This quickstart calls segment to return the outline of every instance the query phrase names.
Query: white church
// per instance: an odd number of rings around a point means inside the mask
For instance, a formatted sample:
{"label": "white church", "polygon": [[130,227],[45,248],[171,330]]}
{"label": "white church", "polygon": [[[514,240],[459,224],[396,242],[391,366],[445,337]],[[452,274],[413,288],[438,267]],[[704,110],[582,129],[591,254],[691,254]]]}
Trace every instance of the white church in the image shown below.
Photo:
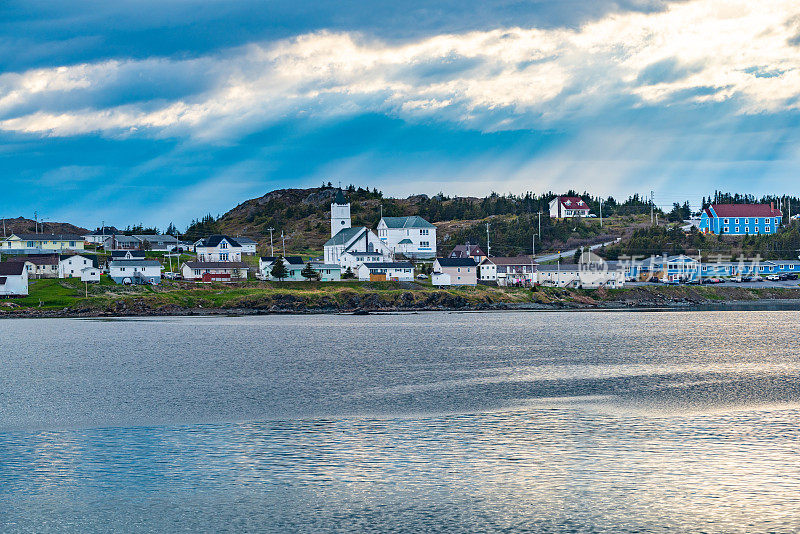
{"label": "white church", "polygon": [[351,227],[350,203],[340,189],[337,193],[331,206],[331,237],[324,245],[324,263],[329,264],[338,264],[344,269],[349,267],[355,272],[362,263],[389,262],[393,260],[392,250],[371,230],[365,227]]}

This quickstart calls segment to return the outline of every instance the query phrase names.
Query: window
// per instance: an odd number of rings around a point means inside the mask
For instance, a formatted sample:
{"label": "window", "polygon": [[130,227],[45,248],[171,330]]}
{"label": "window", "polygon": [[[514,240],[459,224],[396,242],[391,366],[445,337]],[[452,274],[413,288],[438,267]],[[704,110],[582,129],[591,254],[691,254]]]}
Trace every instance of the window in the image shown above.
{"label": "window", "polygon": [[429,247],[429,242],[427,241],[420,241],[420,247]]}
{"label": "window", "polygon": [[28,241],[27,243],[27,247],[30,248],[34,248],[34,242],[32,241]]}
{"label": "window", "polygon": [[768,225],[765,229],[765,233],[771,233],[771,229]]}
{"label": "window", "polygon": [[228,248],[228,244],[227,242],[223,242],[220,244],[220,248],[222,249],[226,249]]}
{"label": "window", "polygon": [[70,247],[74,247],[76,246],[76,242],[74,241],[70,241],[69,244]]}
{"label": "window", "polygon": [[735,227],[735,233],[740,233],[740,227],[736,226],[738,227]]}
{"label": "window", "polygon": [[126,270],[126,268],[125,267],[121,267],[120,270],[121,272],[125,272]]}
{"label": "window", "polygon": [[738,218],[735,219],[735,224],[739,224],[740,223],[740,219]]}
{"label": "window", "polygon": [[725,218],[723,222],[725,223],[723,224],[727,224],[725,225],[729,224],[729,219],[727,218]]}
{"label": "window", "polygon": [[727,226],[725,226],[724,231],[725,233],[729,233],[730,231],[729,227]]}
{"label": "window", "polygon": [[420,231],[420,235],[425,235],[425,236],[429,235],[429,229],[421,229]]}

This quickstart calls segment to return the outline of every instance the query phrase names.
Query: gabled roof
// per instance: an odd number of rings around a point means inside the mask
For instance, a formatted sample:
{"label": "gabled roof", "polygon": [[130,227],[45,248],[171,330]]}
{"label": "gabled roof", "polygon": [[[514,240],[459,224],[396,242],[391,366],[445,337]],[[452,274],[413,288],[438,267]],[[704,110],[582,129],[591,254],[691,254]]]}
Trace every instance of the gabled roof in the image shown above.
{"label": "gabled roof", "polygon": [[119,260],[114,260],[109,263],[109,267],[161,267],[161,263],[155,260],[128,260],[123,259]]}
{"label": "gabled roof", "polygon": [[581,270],[581,266],[577,264],[565,264],[551,264],[541,265],[537,266],[537,272],[547,272],[570,271],[577,271]]}
{"label": "gabled roof", "polygon": [[452,258],[464,258],[472,256],[487,256],[478,245],[468,244],[464,245],[456,245],[451,253],[449,257]]}
{"label": "gabled roof", "polygon": [[294,265],[305,265],[306,262],[299,256],[286,256],[285,259],[289,264]]}
{"label": "gabled roof", "polygon": [[375,251],[371,252],[346,251],[345,253],[357,257],[362,256],[381,256],[383,255],[379,252]]}
{"label": "gabled roof", "polygon": [[67,259],[75,257],[79,257],[84,258],[90,260],[94,267],[98,267],[99,263],[97,255],[91,254],[64,254],[59,256],[59,262]]}
{"label": "gabled roof", "polygon": [[490,262],[496,265],[502,265],[506,266],[511,265],[522,265],[529,266],[533,263],[535,263],[530,256],[518,256],[516,257],[492,257],[484,259],[481,263],[488,263]]}
{"label": "gabled roof", "polygon": [[558,199],[561,205],[567,209],[578,210],[589,210],[589,206],[581,198],[572,196],[559,196]]}
{"label": "gabled roof", "polygon": [[406,238],[402,240],[397,244],[413,244],[413,243],[410,239]]}
{"label": "gabled roof", "polygon": [[322,269],[341,270],[341,266],[337,264],[328,264],[320,262],[311,262],[312,267],[316,269]]}
{"label": "gabled roof", "polygon": [[388,228],[398,229],[399,228],[435,228],[435,226],[419,216],[408,216],[406,217],[383,217],[382,219]]}
{"label": "gabled roof", "polygon": [[25,265],[24,262],[18,261],[12,262],[6,262],[0,263],[0,275],[7,276],[15,276],[22,275],[25,269]]}
{"label": "gabled roof", "polygon": [[254,245],[258,242],[248,237],[240,236],[238,236],[235,238],[240,245]]}
{"label": "gabled roof", "polygon": [[337,234],[328,240],[323,246],[347,245],[351,240],[360,235],[360,233],[367,229],[364,227],[353,227],[340,230]]}
{"label": "gabled roof", "polygon": [[413,263],[409,262],[369,262],[361,264],[371,269],[390,268],[414,268]]}
{"label": "gabled roof", "polygon": [[[782,216],[782,212],[767,204],[712,204],[713,211],[719,217],[775,217]],[[714,215],[706,208],[706,213],[710,218]]]}
{"label": "gabled roof", "polygon": [[335,194],[334,204],[341,205],[345,205],[349,203],[342,190],[338,188],[336,195]]}
{"label": "gabled roof", "polygon": [[123,258],[129,254],[135,258],[145,258],[146,254],[145,251],[131,250],[116,250],[111,252],[111,258]]}
{"label": "gabled roof", "polygon": [[60,234],[26,234],[14,233],[11,237],[15,236],[21,240],[28,241],[82,241],[84,237],[73,234],[66,233]]}
{"label": "gabled roof", "polygon": [[112,236],[111,235],[107,236],[107,239],[113,238],[115,241],[120,242],[134,243],[138,243],[141,241],[135,237],[121,234],[116,234]]}
{"label": "gabled roof", "polygon": [[445,267],[469,267],[476,266],[474,259],[470,258],[437,258],[435,262],[438,262],[440,266]]}
{"label": "gabled roof", "polygon": [[175,243],[178,241],[176,237],[169,235],[134,235],[135,238],[141,241],[147,240],[148,242],[155,243],[166,242]]}
{"label": "gabled roof", "polygon": [[226,235],[212,235],[205,238],[200,242],[199,246],[204,247],[215,247],[219,245],[223,240],[227,240],[229,244],[233,247],[239,247],[241,246],[237,241],[230,237]]}
{"label": "gabled roof", "polygon": [[248,269],[248,264],[241,262],[185,262],[185,265],[193,269]]}
{"label": "gabled roof", "polygon": [[29,255],[23,255],[11,257],[7,261],[29,262],[35,265],[57,265],[59,261],[59,256],[56,254],[33,254]]}

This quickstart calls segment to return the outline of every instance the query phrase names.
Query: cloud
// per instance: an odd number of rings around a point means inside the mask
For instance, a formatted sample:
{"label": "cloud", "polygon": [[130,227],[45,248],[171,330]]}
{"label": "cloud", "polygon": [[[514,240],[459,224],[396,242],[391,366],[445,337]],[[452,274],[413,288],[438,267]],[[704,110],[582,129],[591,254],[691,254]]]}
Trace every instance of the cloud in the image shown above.
{"label": "cloud", "polygon": [[733,114],[773,113],[797,108],[800,91],[800,59],[789,43],[795,33],[790,21],[800,10],[795,0],[780,0],[758,5],[742,0],[695,0],[652,13],[614,13],[574,29],[507,28],[441,35],[395,44],[348,32],[316,32],[273,43],[254,44],[194,59],[119,60],[0,74],[0,126],[2,130],[65,137],[96,132],[111,135],[183,136],[199,140],[223,142],[288,117],[332,117],[374,112],[410,120],[432,118],[486,131],[551,127],[565,121],[661,105],[728,104]]}

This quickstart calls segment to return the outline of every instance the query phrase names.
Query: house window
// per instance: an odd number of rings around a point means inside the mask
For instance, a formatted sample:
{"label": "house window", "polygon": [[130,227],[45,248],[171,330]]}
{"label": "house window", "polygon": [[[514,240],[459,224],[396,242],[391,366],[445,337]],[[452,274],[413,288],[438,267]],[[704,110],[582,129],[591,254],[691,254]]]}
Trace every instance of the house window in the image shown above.
{"label": "house window", "polygon": [[425,236],[429,235],[429,229],[421,229],[420,231],[420,235],[425,235]]}
{"label": "house window", "polygon": [[429,242],[427,241],[420,241],[420,247],[429,247]]}
{"label": "house window", "polygon": [[223,242],[220,244],[220,248],[223,249],[227,249],[228,247],[228,246],[227,242]]}
{"label": "house window", "polygon": [[740,227],[736,226],[738,227],[735,227],[735,231],[736,233],[740,233]]}
{"label": "house window", "polygon": [[120,269],[121,272],[125,272],[126,270],[127,269],[123,267],[121,268]]}
{"label": "house window", "polygon": [[730,231],[728,226],[725,226],[724,231],[724,232],[729,233],[729,231]]}
{"label": "house window", "polygon": [[727,218],[725,218],[723,222],[725,223],[723,224],[727,224],[725,225],[729,224],[729,219]]}
{"label": "house window", "polygon": [[[34,248],[34,242],[32,241],[28,241],[27,244],[27,248]],[[10,244],[9,245],[10,247]]]}
{"label": "house window", "polygon": [[74,247],[76,246],[76,242],[74,241],[70,241],[69,244],[70,247]]}
{"label": "house window", "polygon": [[771,229],[768,225],[765,229],[765,233],[771,233]]}
{"label": "house window", "polygon": [[739,224],[740,223],[740,219],[738,218],[735,219],[735,224]]}

